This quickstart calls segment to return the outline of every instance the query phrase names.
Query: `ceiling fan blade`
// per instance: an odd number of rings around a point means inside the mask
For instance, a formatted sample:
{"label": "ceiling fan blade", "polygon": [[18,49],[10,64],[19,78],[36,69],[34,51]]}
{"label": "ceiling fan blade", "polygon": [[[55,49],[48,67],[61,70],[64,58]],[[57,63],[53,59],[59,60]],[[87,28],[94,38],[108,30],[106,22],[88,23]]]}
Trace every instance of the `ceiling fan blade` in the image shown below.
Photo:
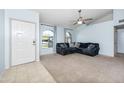
{"label": "ceiling fan blade", "polygon": [[94,19],[91,18],[86,18],[88,19],[82,19],[85,21],[89,21]]}

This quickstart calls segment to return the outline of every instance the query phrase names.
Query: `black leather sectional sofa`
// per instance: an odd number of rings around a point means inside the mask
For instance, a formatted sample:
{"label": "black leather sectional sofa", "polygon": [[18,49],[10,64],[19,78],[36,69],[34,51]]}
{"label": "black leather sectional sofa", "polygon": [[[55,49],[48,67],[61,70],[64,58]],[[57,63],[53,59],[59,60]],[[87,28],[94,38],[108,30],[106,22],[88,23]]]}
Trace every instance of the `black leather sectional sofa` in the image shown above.
{"label": "black leather sectional sofa", "polygon": [[56,46],[56,51],[58,54],[65,55],[75,53],[85,54],[90,56],[94,56],[98,55],[99,51],[100,47],[99,49],[99,44],[97,43],[79,43],[78,41],[79,46],[77,47],[70,47],[69,43],[57,43]]}

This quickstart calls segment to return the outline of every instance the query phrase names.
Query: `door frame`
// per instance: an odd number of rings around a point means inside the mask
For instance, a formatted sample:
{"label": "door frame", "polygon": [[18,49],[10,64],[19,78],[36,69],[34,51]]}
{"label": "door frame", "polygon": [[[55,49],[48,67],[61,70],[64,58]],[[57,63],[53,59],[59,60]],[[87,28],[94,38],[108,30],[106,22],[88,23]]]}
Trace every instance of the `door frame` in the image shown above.
{"label": "door frame", "polygon": [[[36,36],[37,28],[36,27],[36,23],[34,22],[27,21],[19,19],[13,18],[9,18],[10,28],[9,26],[10,32],[10,41],[9,39],[10,45],[9,43],[10,47],[10,50],[9,48],[10,52],[10,54],[9,61],[10,59],[9,66],[10,67],[12,67],[12,22],[13,20],[23,22],[31,23],[35,25],[35,40],[37,45],[37,43],[36,39],[37,41]],[[32,62],[36,61],[36,48],[37,48],[35,44],[35,60]]]}
{"label": "door frame", "polygon": [[[124,25],[116,25],[118,26],[114,26],[114,56],[117,56],[118,52],[119,54],[118,49],[118,29],[124,29]],[[121,54],[123,54],[122,52]]]}
{"label": "door frame", "polygon": [[118,35],[117,28],[115,25],[114,30],[114,56],[118,55],[117,54],[118,44],[118,38],[117,33]]}
{"label": "door frame", "polygon": [[[55,39],[55,31],[53,30],[47,30],[53,32],[53,47],[51,48],[42,48],[42,44],[41,47],[41,51],[44,50],[48,50],[46,49],[51,50],[53,51],[49,51],[51,52],[44,54],[46,53],[41,53],[40,56],[42,55],[53,54],[54,53],[54,49],[55,45],[54,47]],[[43,32],[45,31],[42,31],[41,34],[42,35],[41,38],[43,36]],[[42,41],[41,39],[41,41],[40,44]]]}
{"label": "door frame", "polygon": [[43,25],[49,26],[54,28],[54,30],[51,30],[47,29],[52,32],[53,32],[53,47],[52,48],[46,48],[50,50],[51,49],[52,49],[52,52],[48,53],[41,53],[43,52],[41,51],[46,49],[43,49],[41,43],[42,45],[42,41],[43,31],[44,31],[46,30],[41,30],[40,28],[40,39],[39,37],[40,41],[40,56],[44,55],[51,54],[55,53],[56,49],[56,27],[54,26],[52,26],[44,24]]}

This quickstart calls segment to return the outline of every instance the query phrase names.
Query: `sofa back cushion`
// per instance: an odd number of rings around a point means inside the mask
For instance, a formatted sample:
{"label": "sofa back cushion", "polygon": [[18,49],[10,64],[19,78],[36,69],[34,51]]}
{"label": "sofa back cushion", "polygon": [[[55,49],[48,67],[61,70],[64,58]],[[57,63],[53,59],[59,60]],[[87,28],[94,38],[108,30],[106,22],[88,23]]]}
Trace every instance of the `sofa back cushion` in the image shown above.
{"label": "sofa back cushion", "polygon": [[76,48],[79,48],[80,47],[80,43],[78,42],[76,42],[75,45]]}
{"label": "sofa back cushion", "polygon": [[92,45],[90,46],[94,45],[95,47],[99,47],[99,44],[97,43],[80,43],[80,48],[88,48],[89,45]]}
{"label": "sofa back cushion", "polygon": [[88,50],[95,48],[95,44],[91,44],[88,46]]}
{"label": "sofa back cushion", "polygon": [[[76,47],[79,48],[77,47],[82,48],[89,48],[87,47],[91,48],[94,47],[99,48],[99,44],[97,43],[83,43],[77,42],[73,42],[73,45],[72,46],[68,43],[57,43],[56,46],[57,47],[67,48],[72,47],[74,44],[74,47]],[[89,47],[89,45],[90,45],[90,46]]]}
{"label": "sofa back cushion", "polygon": [[65,48],[65,44],[63,43],[59,44],[60,47]]}
{"label": "sofa back cushion", "polygon": [[64,43],[67,48],[69,47],[69,43]]}
{"label": "sofa back cushion", "polygon": [[75,47],[75,42],[71,42],[70,44],[69,42],[69,47]]}
{"label": "sofa back cushion", "polygon": [[69,46],[69,44],[67,43],[58,43],[57,42],[56,47],[68,48]]}
{"label": "sofa back cushion", "polygon": [[89,44],[87,43],[80,43],[80,46],[78,47],[83,48],[87,48]]}

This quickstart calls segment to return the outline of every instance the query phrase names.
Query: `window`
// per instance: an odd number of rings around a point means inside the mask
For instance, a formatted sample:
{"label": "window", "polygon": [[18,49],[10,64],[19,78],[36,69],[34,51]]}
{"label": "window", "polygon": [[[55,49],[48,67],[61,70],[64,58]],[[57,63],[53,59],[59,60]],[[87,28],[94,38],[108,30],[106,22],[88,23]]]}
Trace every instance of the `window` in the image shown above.
{"label": "window", "polygon": [[53,41],[54,35],[53,31],[48,30],[44,30],[46,31],[43,31],[42,38],[42,48],[53,48]]}
{"label": "window", "polygon": [[66,32],[65,35],[65,42],[70,43],[72,42],[72,36],[70,32]]}

